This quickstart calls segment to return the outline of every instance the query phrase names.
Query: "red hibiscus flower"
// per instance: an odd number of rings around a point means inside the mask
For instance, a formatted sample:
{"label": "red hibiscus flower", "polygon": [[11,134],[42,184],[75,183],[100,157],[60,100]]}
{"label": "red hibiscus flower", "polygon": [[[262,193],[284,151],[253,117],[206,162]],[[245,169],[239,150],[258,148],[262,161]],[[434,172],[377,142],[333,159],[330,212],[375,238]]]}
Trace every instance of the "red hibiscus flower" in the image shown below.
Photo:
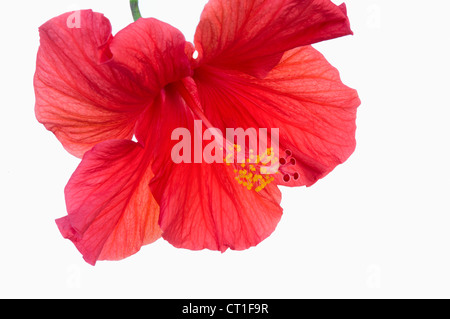
{"label": "red hibiscus flower", "polygon": [[[194,44],[187,43],[180,31],[156,19],[139,19],[113,36],[110,23],[103,15],[89,10],[64,14],[49,21],[40,28],[41,41],[35,74],[36,110],[37,119],[55,134],[67,151],[83,159],[65,189],[68,215],[56,221],[62,235],[72,241],[88,263],[94,264],[99,260],[119,260],[136,253],[141,247],[162,237],[176,247],[194,250],[243,250],[258,244],[273,232],[282,215],[280,186],[310,186],[329,173],[351,155],[355,147],[355,121],[357,108],[360,103],[357,93],[343,84],[338,73],[311,44],[321,41],[351,34],[345,5],[337,6],[327,0],[210,0],[205,8],[196,32]],[[175,163],[170,155],[175,144],[172,134],[177,128],[185,128],[195,136],[195,120],[202,123],[202,132],[213,127],[223,132],[228,128],[279,128],[280,169],[277,174],[263,176],[255,172],[255,165],[228,163]],[[193,59],[194,50],[199,56]]]}

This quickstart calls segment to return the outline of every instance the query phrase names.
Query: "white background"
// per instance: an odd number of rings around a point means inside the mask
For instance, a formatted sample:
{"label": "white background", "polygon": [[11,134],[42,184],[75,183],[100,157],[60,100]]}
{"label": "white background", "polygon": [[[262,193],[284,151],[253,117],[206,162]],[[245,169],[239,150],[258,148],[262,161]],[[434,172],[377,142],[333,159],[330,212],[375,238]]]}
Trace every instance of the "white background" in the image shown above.
{"label": "white background", "polygon": [[[0,136],[1,140],[0,175],[0,297],[87,298],[286,298],[450,297],[450,216],[449,194],[450,186],[449,114],[450,64],[448,1],[386,0],[346,0],[355,36],[330,41],[315,46],[340,70],[344,82],[359,91],[362,102],[358,115],[357,150],[349,161],[311,188],[283,189],[284,216],[275,233],[257,247],[243,252],[194,252],[176,249],[163,240],[142,249],[137,255],[120,262],[99,262],[95,268],[86,264],[71,242],[62,238],[53,220],[66,215],[63,189],[79,161],[65,152],[54,136],[34,119],[34,94],[32,82],[39,40],[38,27],[52,17],[71,10],[90,8],[103,13],[110,19],[116,32],[132,22],[127,0],[24,1],[2,1],[0,7]],[[141,11],[145,17],[155,17],[179,28],[191,41],[205,0],[141,0]]]}

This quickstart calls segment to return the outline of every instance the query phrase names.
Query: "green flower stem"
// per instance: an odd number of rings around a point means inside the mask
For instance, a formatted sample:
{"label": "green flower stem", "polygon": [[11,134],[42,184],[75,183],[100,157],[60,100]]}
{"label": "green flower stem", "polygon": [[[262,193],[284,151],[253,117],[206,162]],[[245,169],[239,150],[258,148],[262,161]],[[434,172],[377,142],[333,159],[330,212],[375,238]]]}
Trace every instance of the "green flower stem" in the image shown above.
{"label": "green flower stem", "polygon": [[130,5],[132,13],[135,22],[136,21],[142,17],[139,8],[139,0],[130,0]]}

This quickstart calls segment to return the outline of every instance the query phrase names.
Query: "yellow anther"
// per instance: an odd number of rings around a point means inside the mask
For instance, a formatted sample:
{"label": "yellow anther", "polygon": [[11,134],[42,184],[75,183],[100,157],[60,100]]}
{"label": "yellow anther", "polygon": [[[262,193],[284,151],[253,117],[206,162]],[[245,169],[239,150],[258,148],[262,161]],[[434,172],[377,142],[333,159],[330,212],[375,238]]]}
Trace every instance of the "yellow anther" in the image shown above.
{"label": "yellow anther", "polygon": [[[245,163],[236,164],[241,166],[241,169],[235,169],[234,172],[237,176],[235,178],[239,184],[244,186],[248,190],[255,190],[255,192],[260,192],[268,185],[275,180],[272,167],[268,163],[275,158],[275,154],[272,147],[261,154],[257,154],[253,149],[249,150],[248,159],[245,160]],[[238,152],[242,151],[240,145],[234,145],[234,149]],[[231,158],[233,154],[227,156],[227,160]]]}

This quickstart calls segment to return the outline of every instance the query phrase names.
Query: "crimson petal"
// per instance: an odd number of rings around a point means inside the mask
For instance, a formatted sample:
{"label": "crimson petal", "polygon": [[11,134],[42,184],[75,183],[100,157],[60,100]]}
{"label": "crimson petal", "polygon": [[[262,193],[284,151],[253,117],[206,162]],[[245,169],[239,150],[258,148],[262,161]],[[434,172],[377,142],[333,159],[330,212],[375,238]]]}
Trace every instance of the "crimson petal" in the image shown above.
{"label": "crimson petal", "polygon": [[[111,32],[111,24],[103,15],[88,10],[64,14],[49,21],[40,28],[41,43],[37,58],[37,66],[34,81],[36,100],[35,110],[37,119],[53,132],[67,150],[74,155],[80,157],[97,143],[112,139],[131,139],[137,118],[168,81],[184,77],[190,73],[189,62],[184,54],[185,43],[184,38],[178,30],[153,19],[143,19],[130,25],[113,38]],[[143,56],[152,57],[143,60]]]}
{"label": "crimson petal", "polygon": [[280,63],[263,80],[252,77],[243,73],[219,70],[214,68],[202,67],[196,70],[195,79],[205,114],[214,126],[223,130],[227,128],[279,128],[280,157],[286,156],[281,161],[282,166],[280,170],[283,174],[277,174],[277,183],[292,186],[306,185],[310,186],[333,170],[337,165],[344,162],[353,152],[355,148],[356,112],[360,102],[356,91],[345,86],[341,81],[338,71],[328,63],[322,55],[310,46],[306,46],[287,52]]}
{"label": "crimson petal", "polygon": [[195,35],[195,44],[199,54],[199,65],[205,64],[226,69],[238,70],[259,77],[264,77],[280,60],[284,52],[297,47],[307,45],[326,40],[352,34],[346,12],[345,4],[337,6],[328,0],[210,0],[205,8]]}
{"label": "crimson petal", "polygon": [[64,237],[73,241],[88,263],[95,264],[97,260],[116,260],[125,258],[137,252],[142,246],[153,242],[160,237],[161,231],[158,225],[159,208],[150,191],[148,184],[153,176],[148,157],[141,146],[131,141],[123,140],[114,140],[101,143],[86,153],[80,165],[71,178],[65,190],[68,216],[57,220],[58,226]]}

